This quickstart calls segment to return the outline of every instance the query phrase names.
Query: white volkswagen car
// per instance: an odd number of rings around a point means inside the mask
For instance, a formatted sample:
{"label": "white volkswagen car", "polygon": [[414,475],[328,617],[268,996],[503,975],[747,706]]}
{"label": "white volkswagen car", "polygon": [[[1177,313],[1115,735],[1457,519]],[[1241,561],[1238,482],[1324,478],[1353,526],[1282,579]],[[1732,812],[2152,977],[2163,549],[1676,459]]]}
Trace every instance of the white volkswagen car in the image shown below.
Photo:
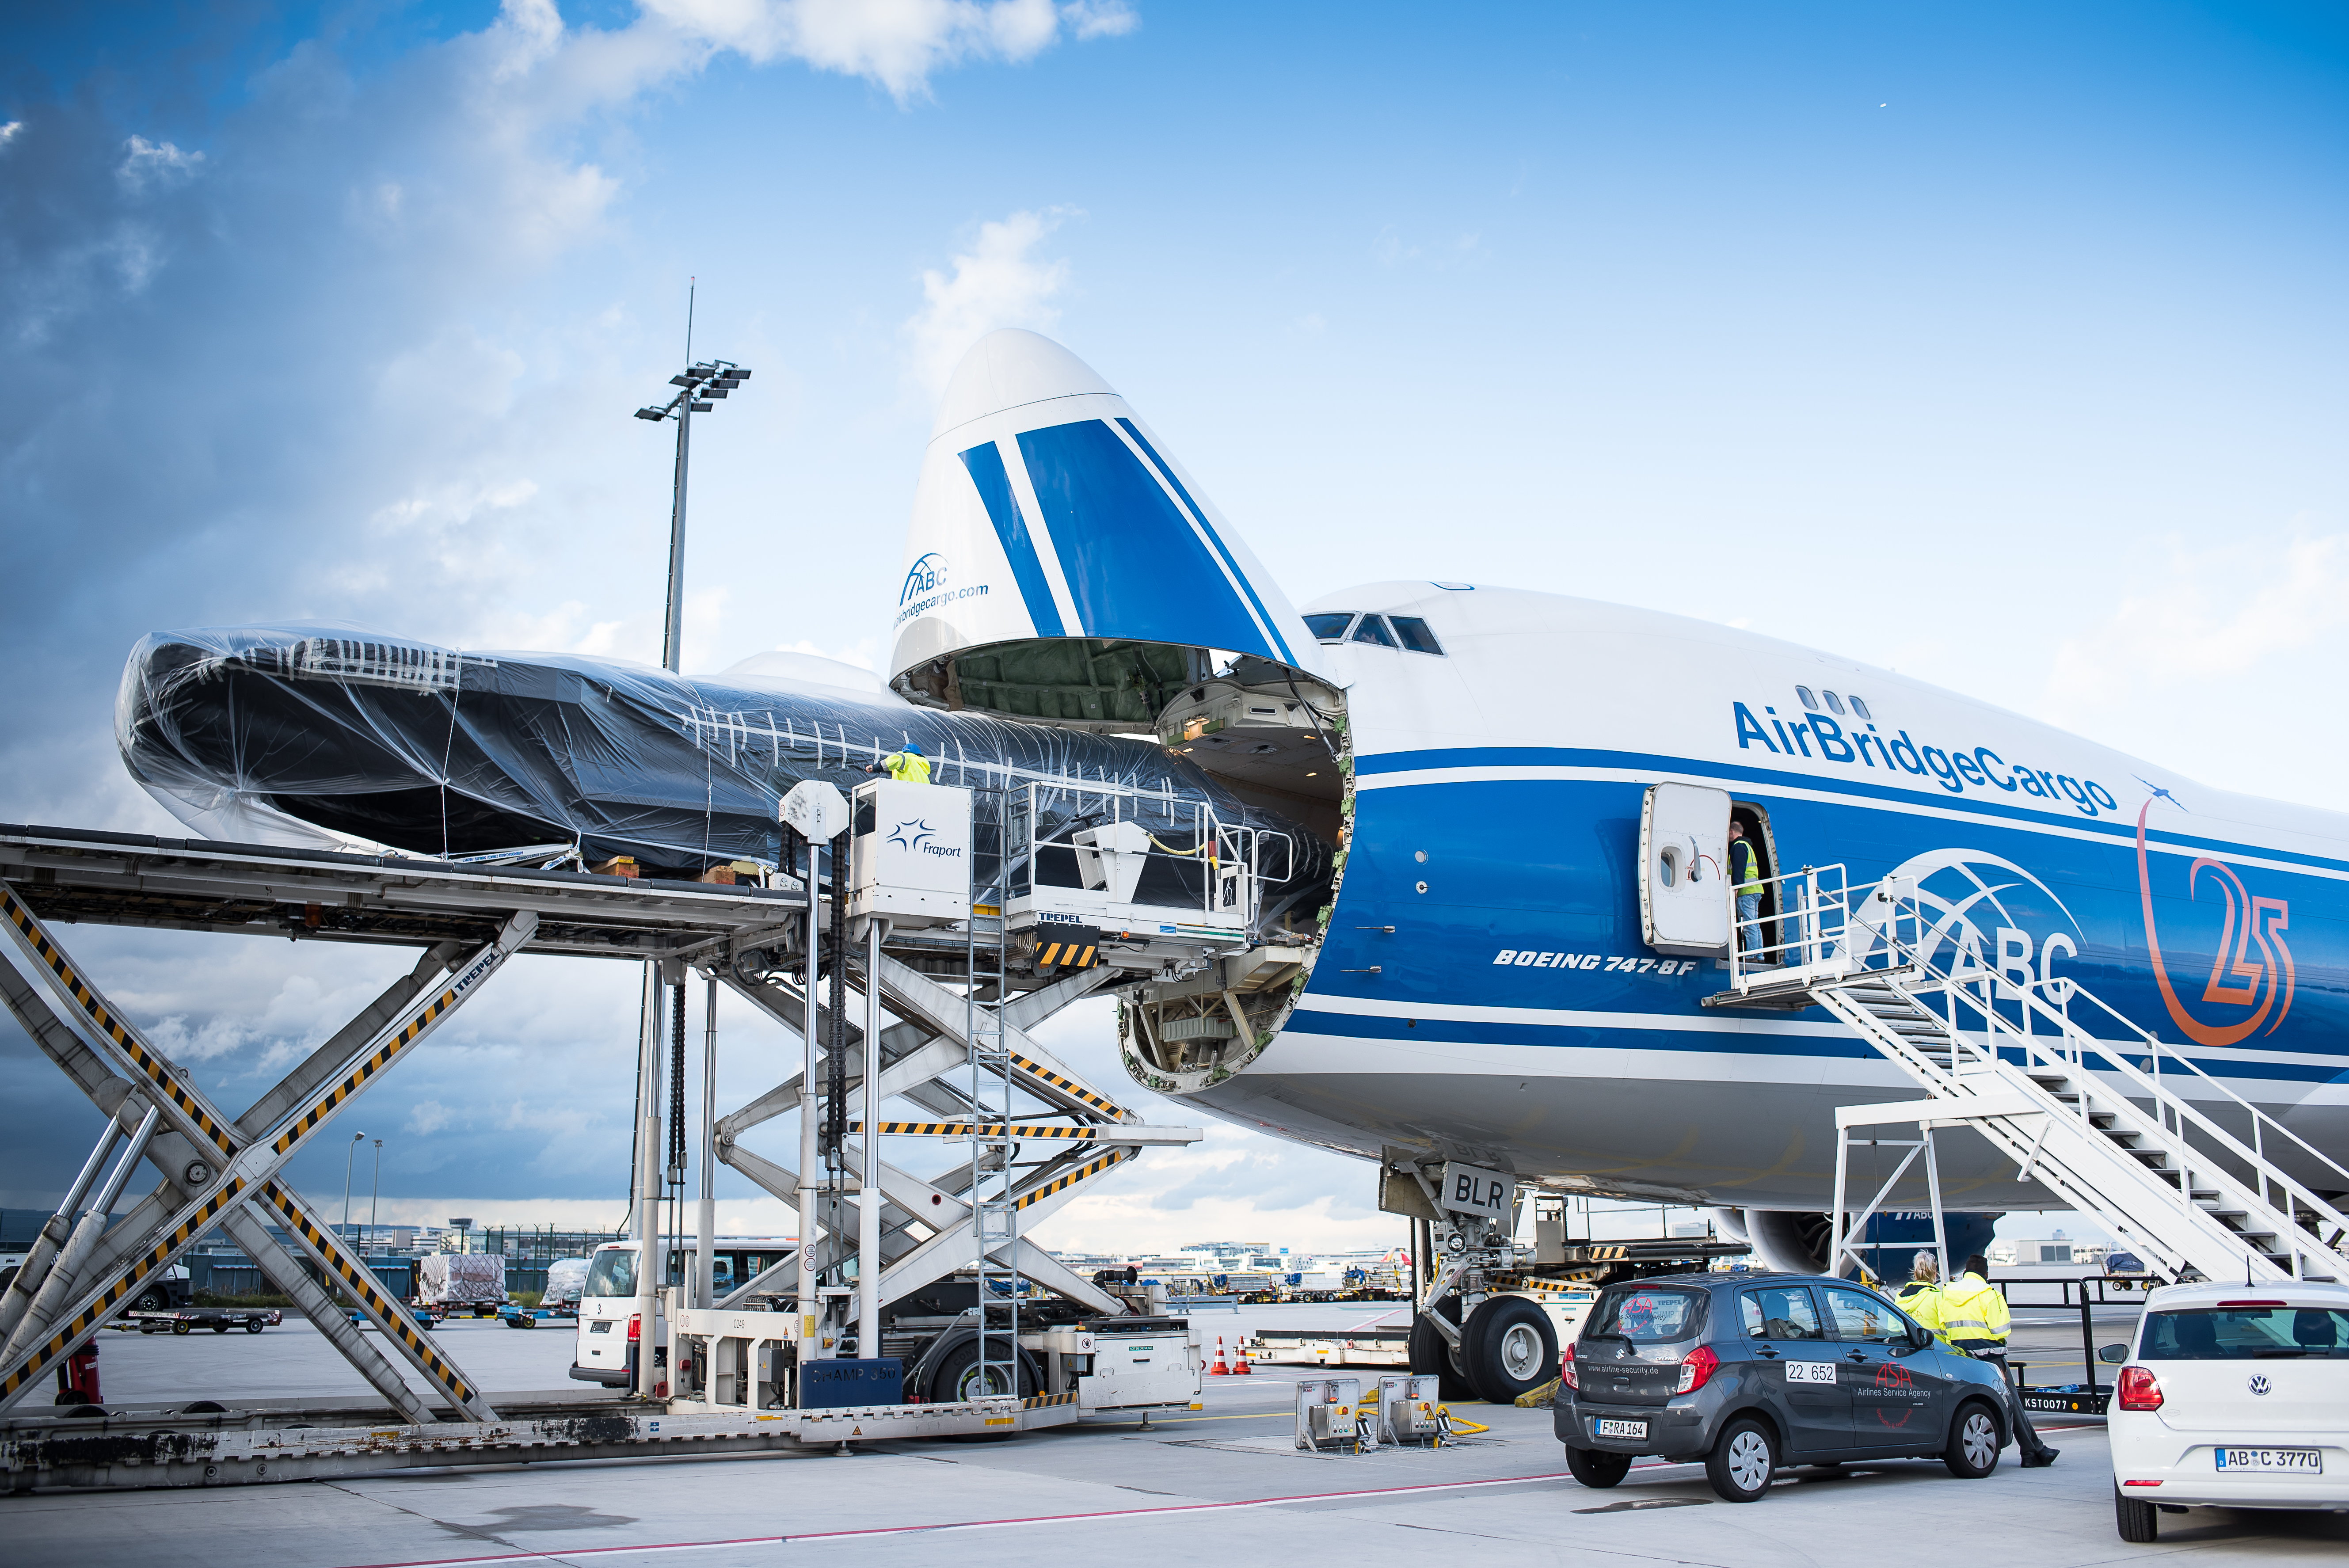
{"label": "white volkswagen car", "polygon": [[2134,1346],[2108,1346],[2101,1358],[2123,1363],[2107,1417],[2118,1532],[2127,1542],[2153,1542],[2160,1513],[2195,1507],[2349,1511],[2349,1287],[2285,1281],[2251,1286],[2201,1284],[2160,1288],[2150,1292]]}

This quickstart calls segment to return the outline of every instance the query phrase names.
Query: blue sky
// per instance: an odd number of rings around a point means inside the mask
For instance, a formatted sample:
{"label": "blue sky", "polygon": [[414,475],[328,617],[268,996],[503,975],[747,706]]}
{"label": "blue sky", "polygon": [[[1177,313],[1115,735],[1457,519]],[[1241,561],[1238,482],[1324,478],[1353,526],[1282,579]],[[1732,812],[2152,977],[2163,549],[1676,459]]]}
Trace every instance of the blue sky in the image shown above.
{"label": "blue sky", "polygon": [[[109,696],[131,642],[155,628],[329,616],[473,647],[554,647],[657,658],[667,496],[667,435],[629,418],[681,357],[685,280],[701,280],[695,349],[754,366],[751,386],[698,431],[686,665],[708,670],[779,645],[876,661],[934,390],[964,343],[1002,324],[1048,330],[1096,366],[1180,452],[1295,599],[1390,576],[1468,577],[1671,608],[1864,656],[2145,753],[2214,783],[2339,805],[2344,756],[2329,676],[2349,652],[2349,521],[2343,450],[2349,21],[2320,5],[1359,7],[904,4],[85,6],[8,23],[0,134],[0,504],[13,572],[2,818],[172,831],[112,756]],[[367,1105],[387,1130],[386,1203],[521,1217],[618,1206],[633,978],[525,965]],[[82,931],[71,944],[237,1102],[361,999],[386,956]],[[1204,1155],[1164,1156],[1061,1223],[1071,1243],[1148,1232],[1379,1241],[1359,1171],[1221,1131]],[[36,1202],[95,1124],[11,1032],[0,1195]],[[1082,1014],[1063,1044],[1109,1074],[1102,1018]]]}

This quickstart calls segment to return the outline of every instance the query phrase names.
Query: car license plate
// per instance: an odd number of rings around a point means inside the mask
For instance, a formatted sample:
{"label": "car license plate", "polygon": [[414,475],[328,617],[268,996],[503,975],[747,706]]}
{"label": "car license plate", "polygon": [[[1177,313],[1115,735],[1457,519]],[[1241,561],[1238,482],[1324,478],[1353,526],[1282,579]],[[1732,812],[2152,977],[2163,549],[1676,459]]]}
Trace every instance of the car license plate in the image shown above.
{"label": "car license plate", "polygon": [[2222,1448],[2216,1449],[2216,1469],[2222,1471],[2242,1471],[2322,1474],[2321,1450],[2309,1449]]}
{"label": "car license plate", "polygon": [[1648,1421],[1640,1419],[1599,1418],[1595,1422],[1595,1436],[1601,1438],[1644,1439],[1648,1434]]}

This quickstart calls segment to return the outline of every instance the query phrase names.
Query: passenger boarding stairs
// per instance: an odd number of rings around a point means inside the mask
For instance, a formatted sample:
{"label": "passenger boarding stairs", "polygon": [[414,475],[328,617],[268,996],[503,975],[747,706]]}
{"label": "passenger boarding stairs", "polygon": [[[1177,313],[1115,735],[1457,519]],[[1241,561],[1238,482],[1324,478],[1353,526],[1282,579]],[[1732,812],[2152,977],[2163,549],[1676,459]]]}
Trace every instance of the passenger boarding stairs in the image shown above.
{"label": "passenger boarding stairs", "polygon": [[1853,894],[1839,865],[1775,878],[1778,940],[1731,958],[1731,990],[1707,999],[1708,1006],[1823,1006],[1927,1092],[1917,1109],[1932,1126],[1970,1125],[2018,1162],[2018,1179],[2034,1179],[2064,1203],[2092,1216],[2125,1248],[2166,1278],[2349,1280],[2349,1217],[2308,1183],[2349,1192],[2349,1171],[2073,981],[1984,965],[1980,933],[1961,911],[1893,878]]}

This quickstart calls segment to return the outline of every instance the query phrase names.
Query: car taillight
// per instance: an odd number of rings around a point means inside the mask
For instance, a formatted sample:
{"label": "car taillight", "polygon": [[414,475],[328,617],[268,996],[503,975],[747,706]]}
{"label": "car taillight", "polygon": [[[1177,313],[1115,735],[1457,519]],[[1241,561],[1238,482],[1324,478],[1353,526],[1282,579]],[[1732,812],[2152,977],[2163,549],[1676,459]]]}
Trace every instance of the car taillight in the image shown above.
{"label": "car taillight", "polygon": [[1578,1385],[1576,1363],[1576,1345],[1570,1341],[1563,1349],[1560,1363],[1560,1374],[1562,1382],[1567,1388],[1578,1391]]}
{"label": "car taillight", "polygon": [[631,1344],[639,1342],[641,1336],[640,1332],[641,1323],[640,1315],[632,1315],[628,1321],[627,1339]]}
{"label": "car taillight", "polygon": [[2118,1387],[2118,1398],[2121,1408],[2127,1410],[2149,1411],[2160,1408],[2165,1398],[2157,1377],[2145,1367],[2124,1367],[2120,1374]]}
{"label": "car taillight", "polygon": [[1686,1356],[1682,1362],[1676,1394],[1685,1394],[1702,1387],[1719,1364],[1719,1357],[1709,1347],[1701,1345]]}

